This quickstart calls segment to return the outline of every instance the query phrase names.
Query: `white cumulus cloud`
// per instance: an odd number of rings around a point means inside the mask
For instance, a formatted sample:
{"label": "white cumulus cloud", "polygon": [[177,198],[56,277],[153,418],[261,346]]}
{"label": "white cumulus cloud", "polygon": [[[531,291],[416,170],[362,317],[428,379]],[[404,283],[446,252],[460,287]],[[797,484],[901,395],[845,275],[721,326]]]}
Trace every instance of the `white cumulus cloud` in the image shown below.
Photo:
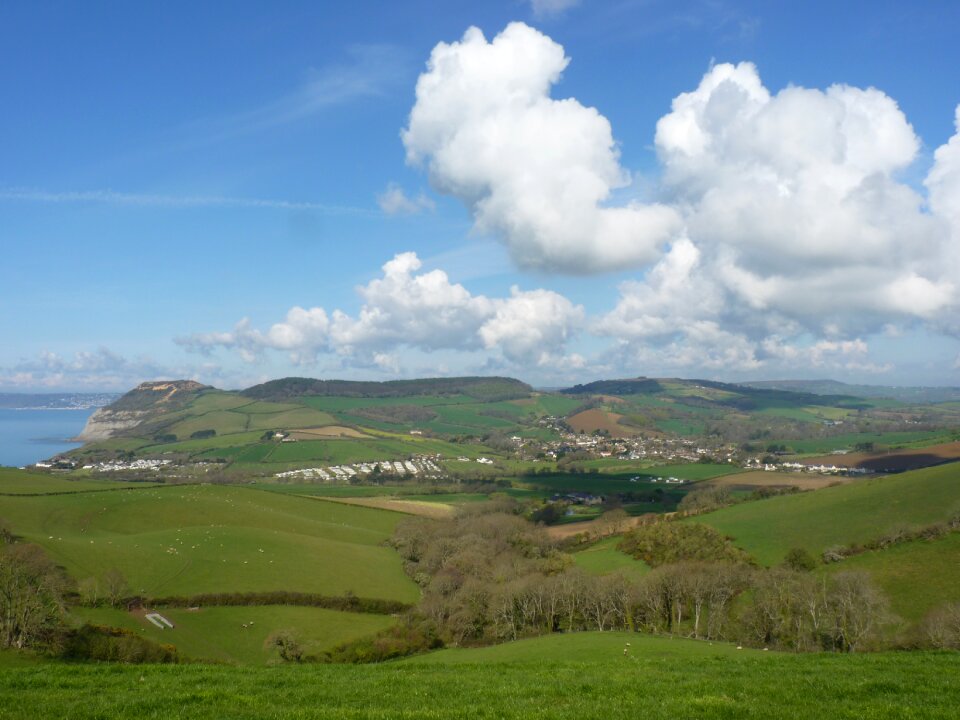
{"label": "white cumulus cloud", "polygon": [[569,61],[560,45],[523,23],[513,23],[489,42],[478,28],[469,28],[459,42],[437,44],[417,84],[415,105],[402,135],[409,163],[426,165],[434,189],[460,199],[472,212],[477,229],[501,237],[519,267],[581,274],[641,265],[657,258],[660,246],[680,229],[680,218],[674,209],[653,203],[608,207],[611,191],[629,184],[629,175],[621,166],[609,121],[596,110],[571,99],[554,100],[549,93]]}
{"label": "white cumulus cloud", "polygon": [[657,123],[656,146],[663,165],[664,190],[684,212],[689,235],[735,300],[757,310],[779,312],[802,322],[815,333],[828,324],[852,333],[876,330],[894,317],[930,318],[948,307],[956,291],[953,277],[943,271],[947,250],[940,222],[924,211],[924,197],[895,177],[915,160],[920,141],[895,101],[877,89],[834,85],[824,91],[790,86],[774,95],[764,87],[756,69],[751,63],[717,65],[709,70],[695,90],[676,96],[671,111]]}
{"label": "white cumulus cloud", "polygon": [[284,320],[263,331],[252,327],[248,319],[241,320],[232,331],[197,333],[176,341],[188,349],[208,353],[217,348],[232,349],[251,362],[268,350],[287,351],[295,364],[314,363],[320,354],[334,354],[360,365],[398,374],[403,367],[397,349],[410,348],[426,351],[453,350],[471,352],[492,351],[511,363],[582,363],[582,359],[565,353],[565,346],[584,321],[584,310],[559,294],[545,289],[523,291],[514,286],[508,299],[471,294],[463,285],[451,282],[444,270],[421,271],[422,263],[414,252],[400,253],[382,266],[382,275],[356,290],[364,302],[355,316],[337,309],[328,315],[324,308],[291,308]]}

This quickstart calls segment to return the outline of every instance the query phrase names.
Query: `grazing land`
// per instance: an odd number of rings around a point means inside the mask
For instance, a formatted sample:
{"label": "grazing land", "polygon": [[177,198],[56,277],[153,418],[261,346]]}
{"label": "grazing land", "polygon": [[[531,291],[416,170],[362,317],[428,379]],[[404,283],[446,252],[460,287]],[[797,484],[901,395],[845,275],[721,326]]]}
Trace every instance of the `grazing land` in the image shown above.
{"label": "grazing land", "polygon": [[14,532],[43,547],[76,578],[98,577],[115,568],[127,578],[132,592],[150,596],[185,595],[208,592],[293,590],[339,596],[349,591],[362,597],[410,601],[419,596],[415,586],[403,573],[395,552],[384,546],[401,514],[231,486],[190,485],[36,497],[0,497],[0,516],[10,522]]}
{"label": "grazing land", "polygon": [[960,509],[960,465],[945,465],[891,476],[870,478],[813,492],[777,497],[736,505],[693,518],[691,522],[705,523],[734,538],[734,542],[766,566],[780,563],[791,548],[804,548],[817,556],[830,546],[867,542],[903,524],[924,525],[946,520]]}
{"label": "grazing land", "polygon": [[[717,644],[608,633],[592,633],[521,642],[492,649],[444,652],[413,662],[358,666],[302,666],[267,668],[185,665],[174,666],[46,665],[7,668],[0,675],[0,704],[7,720],[61,717],[110,720],[123,717],[196,719],[229,717],[242,720],[283,715],[306,718],[447,718],[451,717],[536,718],[604,717],[613,719],[697,717],[707,719],[779,717],[818,720],[825,718],[954,718],[960,701],[960,688],[954,680],[960,671],[960,655],[953,653],[888,653],[868,655],[802,655],[741,651]],[[622,654],[626,642],[632,642],[628,656]]]}
{"label": "grazing land", "polygon": [[640,577],[649,572],[650,568],[646,563],[618,550],[617,545],[622,539],[619,535],[598,542],[573,554],[574,561],[576,566],[592,574],[603,575],[614,573],[620,573],[630,578]]}
{"label": "grazing land", "polygon": [[911,622],[919,621],[932,609],[946,602],[960,602],[960,534],[953,533],[944,537],[933,540],[916,540],[880,550],[870,551],[849,558],[828,567],[831,571],[862,570],[869,572],[891,600],[892,610],[898,617]]}
{"label": "grazing land", "polygon": [[76,479],[65,476],[55,476],[44,473],[21,470],[13,468],[0,467],[0,495],[32,495],[69,493],[151,487],[152,483],[89,479]]}
{"label": "grazing land", "polygon": [[108,608],[76,608],[71,612],[76,620],[98,625],[128,629],[155,642],[174,644],[182,657],[248,665],[264,665],[276,655],[265,644],[271,633],[279,629],[291,631],[301,644],[305,654],[318,654],[337,645],[385,630],[396,622],[394,618],[383,615],[344,612],[312,607],[274,606],[250,606],[246,607],[204,607],[194,610],[183,608],[163,608],[158,611],[175,626],[162,630],[144,618],[146,611],[130,612]]}

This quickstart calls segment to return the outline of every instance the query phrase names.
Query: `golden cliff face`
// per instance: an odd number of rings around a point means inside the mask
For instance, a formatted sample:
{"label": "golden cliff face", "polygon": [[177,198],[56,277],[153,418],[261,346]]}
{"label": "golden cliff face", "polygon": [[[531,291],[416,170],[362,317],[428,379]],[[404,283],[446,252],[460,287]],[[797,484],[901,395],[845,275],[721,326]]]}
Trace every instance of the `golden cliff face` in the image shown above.
{"label": "golden cliff face", "polygon": [[174,380],[172,381],[151,381],[142,383],[110,405],[99,409],[90,417],[83,430],[76,439],[83,442],[99,441],[121,434],[132,429],[161,412],[165,412],[182,402],[186,403],[196,393],[210,387],[191,380]]}

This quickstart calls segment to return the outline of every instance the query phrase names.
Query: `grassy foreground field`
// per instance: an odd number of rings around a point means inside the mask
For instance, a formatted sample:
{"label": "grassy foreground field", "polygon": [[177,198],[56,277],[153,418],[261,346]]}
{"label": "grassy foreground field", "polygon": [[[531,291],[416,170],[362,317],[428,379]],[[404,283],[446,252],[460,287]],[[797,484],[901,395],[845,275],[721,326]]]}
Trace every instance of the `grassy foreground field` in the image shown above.
{"label": "grassy foreground field", "polygon": [[960,463],[941,466],[890,476],[861,480],[848,484],[796,495],[783,496],[736,505],[694,518],[693,522],[705,523],[734,538],[735,542],[762,563],[768,565],[779,563],[791,548],[802,547],[817,555],[832,545],[843,545],[875,539],[896,526],[923,525],[945,520],[960,509]]}
{"label": "grassy foreground field", "polygon": [[352,592],[359,596],[414,602],[419,594],[413,582],[404,575],[396,552],[384,545],[402,514],[232,486],[171,486],[119,491],[33,497],[0,496],[0,515],[15,533],[46,548],[53,559],[64,566],[74,578],[100,577],[115,567],[127,577],[131,592],[150,596],[183,595],[195,593],[286,590],[336,595]]}
{"label": "grassy foreground field", "polygon": [[164,719],[237,718],[589,718],[724,718],[870,718],[954,718],[960,702],[960,654],[928,653],[857,655],[795,655],[741,651],[689,641],[629,636],[631,654],[623,656],[624,635],[603,633],[550,638],[550,648],[537,639],[500,647],[494,655],[485,650],[439,653],[421,661],[367,666],[289,666],[257,669],[211,666],[40,665],[0,669],[0,718],[11,720],[58,717],[76,720],[125,718]]}

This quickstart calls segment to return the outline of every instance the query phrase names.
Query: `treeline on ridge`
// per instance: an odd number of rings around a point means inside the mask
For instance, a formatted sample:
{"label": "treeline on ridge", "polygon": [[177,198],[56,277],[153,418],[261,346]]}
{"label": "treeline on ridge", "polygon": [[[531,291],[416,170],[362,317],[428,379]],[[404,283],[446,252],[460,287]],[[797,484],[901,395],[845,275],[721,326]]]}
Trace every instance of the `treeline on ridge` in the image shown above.
{"label": "treeline on ridge", "polygon": [[465,395],[482,401],[494,401],[516,399],[528,397],[532,389],[529,385],[513,378],[499,377],[476,377],[432,378],[378,382],[366,381],[327,380],[291,377],[266,382],[241,391],[241,395],[260,400],[282,400],[300,397],[398,398],[425,395],[447,396],[454,395]]}

